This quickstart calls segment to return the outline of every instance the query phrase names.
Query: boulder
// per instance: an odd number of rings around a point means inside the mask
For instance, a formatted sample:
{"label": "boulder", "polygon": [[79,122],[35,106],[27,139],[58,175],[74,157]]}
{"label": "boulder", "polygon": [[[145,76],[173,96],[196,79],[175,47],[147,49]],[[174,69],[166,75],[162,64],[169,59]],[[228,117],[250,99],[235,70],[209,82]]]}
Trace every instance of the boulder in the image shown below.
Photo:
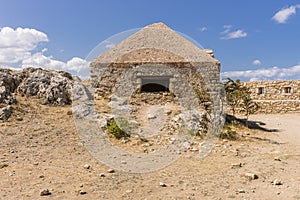
{"label": "boulder", "polygon": [[17,92],[22,95],[33,96],[44,99],[44,104],[61,105],[71,104],[71,92],[72,86],[74,82],[71,74],[61,71],[48,70],[39,68],[27,68],[17,75],[23,79],[21,83],[17,89]]}
{"label": "boulder", "polygon": [[15,90],[18,86],[20,82],[20,80],[16,77],[13,75],[12,70],[4,69],[0,69],[0,103],[8,104],[12,104],[16,103],[16,99],[14,95],[13,94]]}
{"label": "boulder", "polygon": [[0,110],[0,120],[6,120],[11,116],[13,109],[14,108],[10,105],[9,105],[5,107]]}

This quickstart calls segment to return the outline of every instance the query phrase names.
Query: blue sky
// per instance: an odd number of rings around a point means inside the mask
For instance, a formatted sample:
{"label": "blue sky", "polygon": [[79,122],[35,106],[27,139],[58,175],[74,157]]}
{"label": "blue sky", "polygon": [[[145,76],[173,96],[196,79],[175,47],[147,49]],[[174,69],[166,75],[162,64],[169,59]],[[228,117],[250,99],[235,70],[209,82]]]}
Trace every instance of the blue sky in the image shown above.
{"label": "blue sky", "polygon": [[88,0],[50,0],[46,1],[34,0],[0,0],[0,66],[5,67],[19,68],[29,66],[37,66],[56,69],[62,69],[81,75],[88,69],[88,64],[85,60],[91,50],[104,40],[115,34],[128,30],[142,27],[155,22],[163,22],[174,30],[181,32],[191,37],[205,48],[213,49],[216,57],[221,63],[221,70],[224,76],[246,80],[283,79],[300,79],[300,1],[294,1],[290,0],[282,1],[267,0],[263,1],[217,0],[206,1],[194,0],[185,1],[173,0],[100,0],[96,1]]}

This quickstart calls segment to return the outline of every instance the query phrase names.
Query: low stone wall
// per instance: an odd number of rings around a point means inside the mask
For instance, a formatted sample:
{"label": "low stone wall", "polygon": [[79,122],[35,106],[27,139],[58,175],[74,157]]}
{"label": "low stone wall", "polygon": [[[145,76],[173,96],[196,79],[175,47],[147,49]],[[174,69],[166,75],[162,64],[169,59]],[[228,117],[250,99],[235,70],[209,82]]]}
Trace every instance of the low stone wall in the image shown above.
{"label": "low stone wall", "polygon": [[250,89],[252,98],[260,107],[258,111],[260,113],[277,113],[296,112],[300,112],[300,80],[296,80],[286,81],[279,80],[277,81],[264,81],[246,82],[242,83]]}

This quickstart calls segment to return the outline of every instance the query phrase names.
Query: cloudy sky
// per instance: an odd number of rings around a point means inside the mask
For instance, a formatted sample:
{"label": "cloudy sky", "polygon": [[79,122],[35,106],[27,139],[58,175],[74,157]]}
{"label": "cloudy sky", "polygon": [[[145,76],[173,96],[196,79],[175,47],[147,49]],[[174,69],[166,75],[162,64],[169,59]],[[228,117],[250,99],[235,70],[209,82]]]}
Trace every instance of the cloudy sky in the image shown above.
{"label": "cloudy sky", "polygon": [[[300,2],[291,0],[281,1],[267,0],[263,1],[217,0],[205,1],[191,0],[187,1],[179,0],[153,0],[149,1],[143,0],[87,0],[83,1],[77,0],[28,0],[24,1],[10,0],[0,0],[0,67],[20,68],[31,66],[65,70],[84,77],[88,76],[89,55],[94,48],[111,36],[130,29],[140,28],[152,23],[162,21],[173,29],[189,36],[198,42],[202,47],[213,49],[215,56],[221,63],[222,76],[245,80],[294,79],[300,79]],[[114,44],[106,42],[104,48],[111,48]]]}

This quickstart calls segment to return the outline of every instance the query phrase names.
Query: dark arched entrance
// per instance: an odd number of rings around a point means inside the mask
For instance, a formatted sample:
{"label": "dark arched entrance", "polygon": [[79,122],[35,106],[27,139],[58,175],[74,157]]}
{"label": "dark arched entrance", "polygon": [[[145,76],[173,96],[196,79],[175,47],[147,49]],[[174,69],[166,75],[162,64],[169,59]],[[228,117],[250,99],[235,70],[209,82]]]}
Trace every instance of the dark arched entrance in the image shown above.
{"label": "dark arched entrance", "polygon": [[170,78],[172,77],[168,76],[144,76],[139,78],[141,78],[141,92],[169,92]]}
{"label": "dark arched entrance", "polygon": [[142,85],[141,90],[141,92],[169,92],[169,88],[163,85],[162,85],[155,83],[147,83],[149,84]]}

